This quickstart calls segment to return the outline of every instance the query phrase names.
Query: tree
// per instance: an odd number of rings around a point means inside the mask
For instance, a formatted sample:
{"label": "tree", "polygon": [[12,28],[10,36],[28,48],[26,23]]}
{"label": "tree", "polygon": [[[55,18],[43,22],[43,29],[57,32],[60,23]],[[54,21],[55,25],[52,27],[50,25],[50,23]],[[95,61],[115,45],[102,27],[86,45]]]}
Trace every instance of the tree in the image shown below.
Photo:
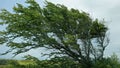
{"label": "tree", "polygon": [[[2,22],[0,24],[2,25],[6,25],[6,30],[0,32],[1,36],[0,37],[0,42],[1,44],[5,44],[12,49],[8,50],[5,54],[15,49],[17,49],[17,50],[14,54],[16,55],[30,50],[31,49],[42,47],[45,47],[49,49],[54,49],[56,50],[55,53],[51,53],[54,54],[61,54],[67,56],[68,56],[75,61],[76,61],[83,65],[84,67],[85,68],[89,68],[92,66],[92,62],[94,62],[103,58],[104,52],[105,49],[109,42],[107,31],[109,29],[105,26],[104,21],[98,21],[97,19],[93,20],[94,19],[90,18],[89,14],[85,12],[77,10],[78,9],[68,9],[63,5],[58,4],[56,5],[50,2],[46,2],[46,6],[42,7],[37,3],[33,0],[27,0],[26,3],[30,5],[26,6],[21,5],[23,4],[18,4],[13,8],[14,12],[12,13],[4,9],[2,10],[0,14],[0,18]],[[19,41],[16,41],[16,39],[19,39]]]}

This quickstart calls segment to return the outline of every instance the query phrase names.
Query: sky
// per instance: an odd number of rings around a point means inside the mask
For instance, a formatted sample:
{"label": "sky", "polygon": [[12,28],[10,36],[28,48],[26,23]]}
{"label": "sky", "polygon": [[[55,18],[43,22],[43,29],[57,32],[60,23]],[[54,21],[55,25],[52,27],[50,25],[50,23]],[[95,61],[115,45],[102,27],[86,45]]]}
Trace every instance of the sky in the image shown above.
{"label": "sky", "polygon": [[[120,33],[119,29],[120,29],[120,2],[119,0],[113,0],[115,1],[111,0],[46,0],[52,2],[56,4],[62,4],[68,7],[69,8],[73,8],[77,9],[81,11],[84,11],[90,14],[90,15],[94,20],[94,18],[98,18],[99,20],[103,20],[103,19],[108,23],[106,23],[109,29],[109,33],[110,33],[109,37],[110,39],[110,43],[106,49],[105,52],[105,56],[109,56],[113,54],[114,53],[116,53],[116,56],[117,54],[120,59],[120,39],[119,37]],[[12,11],[12,7],[16,5],[16,3],[18,3],[25,4],[24,2],[26,1],[24,0],[0,0],[0,9],[4,8],[10,11]],[[24,56],[22,55],[30,54],[36,57],[40,57],[40,59],[44,59],[47,57],[42,57],[41,54],[43,52],[47,53],[49,51],[47,51],[42,48],[43,49],[38,49],[32,50],[23,54],[17,55],[19,56],[14,57],[14,59],[22,59],[20,58]],[[8,50],[8,47],[2,46],[0,46],[0,52],[2,52],[6,50],[7,48]],[[12,58],[11,54],[7,54],[9,55],[1,56],[0,57],[1,58]],[[37,2],[41,5],[45,4],[42,2],[45,0],[36,0],[36,2]],[[0,30],[4,29],[4,27],[2,26],[0,26]]]}

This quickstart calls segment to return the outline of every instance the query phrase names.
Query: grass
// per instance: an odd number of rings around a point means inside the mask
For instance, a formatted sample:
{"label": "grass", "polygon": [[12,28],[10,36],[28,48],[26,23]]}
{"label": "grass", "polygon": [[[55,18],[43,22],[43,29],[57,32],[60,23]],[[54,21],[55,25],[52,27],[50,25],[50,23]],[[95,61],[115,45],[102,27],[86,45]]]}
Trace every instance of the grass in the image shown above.
{"label": "grass", "polygon": [[13,66],[11,65],[0,65],[0,68],[13,68]]}
{"label": "grass", "polygon": [[34,61],[30,60],[8,60],[7,64],[2,64],[1,63],[0,68],[36,68],[35,65],[36,67],[36,63]]}
{"label": "grass", "polygon": [[21,65],[35,65],[37,64],[33,61],[29,60],[20,60],[17,62]]}

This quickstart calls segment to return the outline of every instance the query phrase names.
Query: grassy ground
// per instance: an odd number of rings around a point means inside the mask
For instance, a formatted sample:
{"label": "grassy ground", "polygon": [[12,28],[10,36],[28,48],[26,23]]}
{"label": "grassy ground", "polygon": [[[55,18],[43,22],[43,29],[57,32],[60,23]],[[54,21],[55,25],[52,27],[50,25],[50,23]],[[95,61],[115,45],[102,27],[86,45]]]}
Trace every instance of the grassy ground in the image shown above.
{"label": "grassy ground", "polygon": [[47,60],[39,60],[41,61],[33,60],[3,60],[5,59],[0,60],[0,68],[80,68],[80,66],[76,63],[70,60],[67,60],[66,58],[66,60],[58,58],[53,58],[55,59]]}
{"label": "grassy ground", "polygon": [[11,65],[0,65],[0,68],[13,68],[13,66]]}
{"label": "grassy ground", "polygon": [[[28,60],[14,60],[16,61],[12,60],[9,60],[8,64],[2,65],[0,65],[0,68],[19,68],[17,67],[22,68],[24,68],[19,66],[23,66],[34,65],[32,66],[36,65],[34,61]],[[27,68],[26,66],[25,68]]]}
{"label": "grassy ground", "polygon": [[30,65],[28,64],[32,65],[30,64],[35,65],[37,64],[33,61],[29,60],[20,60],[17,62],[21,65]]}

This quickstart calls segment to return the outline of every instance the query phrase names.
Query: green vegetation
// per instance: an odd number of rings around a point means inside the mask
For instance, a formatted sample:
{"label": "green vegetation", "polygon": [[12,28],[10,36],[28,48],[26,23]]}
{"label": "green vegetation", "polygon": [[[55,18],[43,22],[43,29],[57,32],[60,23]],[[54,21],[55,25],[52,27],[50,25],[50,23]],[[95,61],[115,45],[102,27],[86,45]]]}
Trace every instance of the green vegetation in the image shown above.
{"label": "green vegetation", "polygon": [[[3,54],[3,55],[13,51],[14,50],[15,50],[13,54],[16,55],[26,52],[32,49],[43,47],[52,50],[50,56],[60,56],[59,58],[57,57],[53,58],[49,60],[45,60],[41,61],[34,57],[30,56],[31,55],[24,57],[27,59],[23,61],[11,60],[10,61],[2,60],[1,65],[2,67],[7,66],[10,68],[60,68],[112,68],[119,67],[119,63],[115,56],[108,58],[103,57],[105,49],[108,45],[109,44],[109,40],[107,32],[108,28],[107,27],[104,23],[106,22],[104,21],[100,21],[97,19],[92,19],[88,13],[81,11],[78,10],[73,8],[69,9],[66,6],[58,4],[57,5],[50,2],[46,2],[44,7],[39,6],[39,4],[33,0],[26,0],[26,3],[30,5],[25,6],[21,4],[16,4],[18,5],[13,7],[13,12],[10,12],[6,10],[5,9],[1,10],[0,17],[0,25],[6,25],[5,30],[1,31],[0,32],[0,43],[1,45],[5,45],[11,48],[11,49],[4,53]],[[17,38],[20,41],[16,41]]]}
{"label": "green vegetation", "polygon": [[58,57],[54,58],[50,59],[52,60],[45,60],[37,61],[37,62],[34,60],[35,61],[31,60],[4,60],[8,62],[7,63],[3,65],[0,65],[0,68],[80,68],[80,65],[78,63],[74,62],[66,57],[62,58],[64,57],[59,58]]}
{"label": "green vegetation", "polygon": [[[39,60],[36,61],[36,59],[32,60],[34,59],[30,60],[6,60],[2,59],[0,62],[1,62],[1,61],[5,63],[6,64],[0,63],[0,68],[83,68],[80,66],[82,65],[77,62],[75,62],[67,57],[54,57],[56,58],[52,58],[49,60],[41,60],[37,61]],[[92,67],[93,68],[120,68],[120,63],[117,57],[115,56],[117,55],[112,55],[111,57],[107,58],[105,58],[102,60],[97,61]]]}

